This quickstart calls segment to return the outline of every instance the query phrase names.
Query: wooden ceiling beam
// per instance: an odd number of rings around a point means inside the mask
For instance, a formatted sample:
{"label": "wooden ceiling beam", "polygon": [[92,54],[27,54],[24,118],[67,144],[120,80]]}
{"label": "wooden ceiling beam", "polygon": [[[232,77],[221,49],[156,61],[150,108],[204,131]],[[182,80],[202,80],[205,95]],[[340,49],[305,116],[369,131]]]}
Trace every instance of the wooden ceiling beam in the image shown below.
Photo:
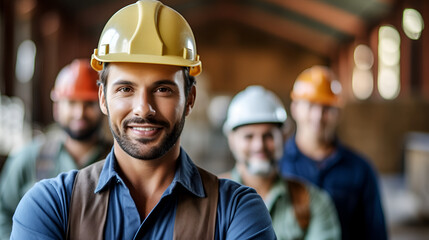
{"label": "wooden ceiling beam", "polygon": [[315,0],[264,0],[267,2],[277,5],[281,7],[300,14],[306,17],[322,23],[333,28],[352,36],[358,36],[362,34],[365,30],[366,25],[364,21],[357,16],[344,10],[328,4]]}
{"label": "wooden ceiling beam", "polygon": [[215,5],[186,14],[186,18],[192,27],[204,26],[207,22],[223,20],[230,21],[234,21],[254,28],[293,43],[327,57],[331,56],[333,51],[337,48],[339,42],[334,36],[321,32],[299,23],[277,16],[271,14],[262,10],[225,1]]}

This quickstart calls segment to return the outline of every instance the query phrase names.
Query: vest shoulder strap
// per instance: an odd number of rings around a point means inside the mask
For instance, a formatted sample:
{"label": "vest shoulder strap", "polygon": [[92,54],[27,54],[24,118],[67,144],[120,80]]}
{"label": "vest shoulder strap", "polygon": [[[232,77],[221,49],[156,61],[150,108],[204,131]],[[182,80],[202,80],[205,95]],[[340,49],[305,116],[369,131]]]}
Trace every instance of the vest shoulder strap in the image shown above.
{"label": "vest shoulder strap", "polygon": [[200,168],[198,168],[200,174],[203,182],[205,192],[208,197],[202,198],[198,198],[188,192],[183,192],[183,194],[179,195],[179,203],[176,212],[173,240],[182,240],[194,239],[209,240],[214,239],[215,233],[217,207],[219,190],[218,178],[214,175]]}
{"label": "vest shoulder strap", "polygon": [[104,239],[104,227],[107,216],[107,212],[109,196],[109,189],[99,192],[95,194],[94,191],[97,186],[99,177],[105,161],[103,160],[78,171],[74,183],[69,208],[69,214],[66,239],[85,239],[91,236],[91,239],[98,240]]}
{"label": "vest shoulder strap", "polygon": [[306,187],[302,182],[292,179],[286,179],[287,186],[290,193],[292,203],[294,210],[295,216],[299,225],[304,232],[305,233],[309,225],[311,216],[310,205],[310,196],[309,192]]}
{"label": "vest shoulder strap", "polygon": [[[105,162],[104,159],[77,172],[74,184],[69,209],[69,216],[66,237],[71,240],[78,239],[84,239],[91,235],[91,239],[99,240],[104,239],[104,229],[106,221],[109,197],[110,192],[108,189],[95,194],[94,191],[98,183],[99,176]],[[214,175],[198,167],[207,197],[203,198],[199,198],[187,192],[183,192],[179,196],[175,220],[173,239],[177,240],[184,239],[214,239],[218,198],[218,178]]]}

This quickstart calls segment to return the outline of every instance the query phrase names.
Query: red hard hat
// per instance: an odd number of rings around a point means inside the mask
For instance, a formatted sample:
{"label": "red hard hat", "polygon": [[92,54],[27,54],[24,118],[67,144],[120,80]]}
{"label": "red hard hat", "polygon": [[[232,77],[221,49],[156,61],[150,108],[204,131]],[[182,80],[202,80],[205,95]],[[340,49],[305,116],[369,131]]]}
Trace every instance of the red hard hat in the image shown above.
{"label": "red hard hat", "polygon": [[55,85],[51,92],[51,98],[53,101],[57,101],[61,99],[65,99],[87,101],[94,101],[98,100],[98,88],[97,84],[98,74],[96,71],[91,68],[89,59],[76,59],[70,64],[64,67],[59,73],[57,77]]}

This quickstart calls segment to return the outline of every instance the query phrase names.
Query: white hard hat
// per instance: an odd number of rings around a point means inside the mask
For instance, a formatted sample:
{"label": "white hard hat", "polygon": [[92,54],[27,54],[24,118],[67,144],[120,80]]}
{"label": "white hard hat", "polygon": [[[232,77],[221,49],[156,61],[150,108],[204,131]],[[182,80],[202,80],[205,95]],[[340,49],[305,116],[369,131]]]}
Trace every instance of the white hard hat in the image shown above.
{"label": "white hard hat", "polygon": [[259,123],[278,123],[283,124],[287,118],[287,113],[280,99],[272,92],[260,86],[250,86],[236,95],[232,100],[229,106],[226,120],[223,127],[224,134],[226,135],[235,128],[243,125]]}

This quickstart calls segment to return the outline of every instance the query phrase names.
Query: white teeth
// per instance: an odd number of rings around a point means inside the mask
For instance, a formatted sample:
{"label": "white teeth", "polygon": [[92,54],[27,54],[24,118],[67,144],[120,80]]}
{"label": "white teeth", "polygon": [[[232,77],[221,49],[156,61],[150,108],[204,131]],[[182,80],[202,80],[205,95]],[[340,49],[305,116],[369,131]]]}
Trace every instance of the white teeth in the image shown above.
{"label": "white teeth", "polygon": [[141,127],[133,127],[133,129],[141,131],[152,131],[156,129],[156,128]]}

